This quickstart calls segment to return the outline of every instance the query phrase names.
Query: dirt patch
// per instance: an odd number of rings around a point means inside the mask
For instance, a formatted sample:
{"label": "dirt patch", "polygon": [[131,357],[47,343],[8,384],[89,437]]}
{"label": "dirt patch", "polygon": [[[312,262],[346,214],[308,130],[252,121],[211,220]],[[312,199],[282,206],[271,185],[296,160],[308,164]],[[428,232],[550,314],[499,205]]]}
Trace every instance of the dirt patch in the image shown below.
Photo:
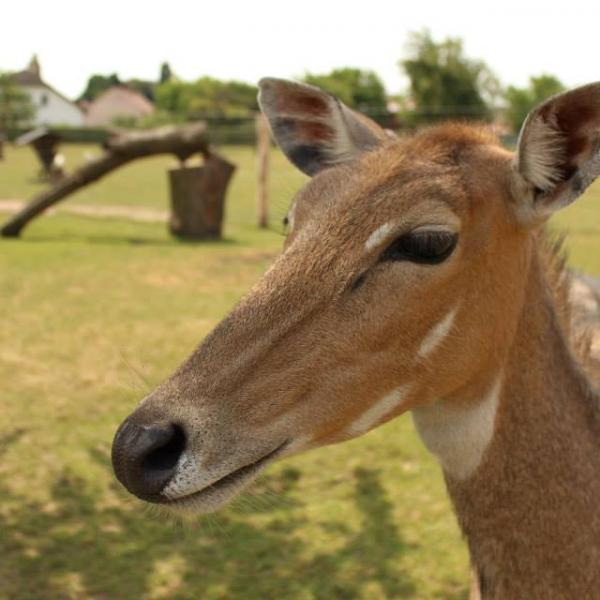
{"label": "dirt patch", "polygon": [[[92,206],[73,204],[67,204],[57,208],[52,208],[47,211],[47,214],[59,213],[70,214],[80,216],[100,218],[115,218],[126,219],[134,221],[154,223],[159,222],[166,222],[168,218],[168,212],[165,210],[141,207],[122,206],[118,205],[110,206]],[[16,213],[22,209],[26,203],[20,200],[0,200],[0,212],[12,214]]]}

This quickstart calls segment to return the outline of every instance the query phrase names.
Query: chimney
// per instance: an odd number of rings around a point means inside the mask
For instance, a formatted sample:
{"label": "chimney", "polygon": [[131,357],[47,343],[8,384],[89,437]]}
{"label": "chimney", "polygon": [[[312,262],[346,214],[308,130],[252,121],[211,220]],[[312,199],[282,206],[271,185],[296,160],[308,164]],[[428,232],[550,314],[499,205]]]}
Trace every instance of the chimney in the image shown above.
{"label": "chimney", "polygon": [[34,54],[31,60],[27,69],[30,72],[34,74],[39,78],[41,78],[41,71],[40,66],[37,55],[35,54]]}

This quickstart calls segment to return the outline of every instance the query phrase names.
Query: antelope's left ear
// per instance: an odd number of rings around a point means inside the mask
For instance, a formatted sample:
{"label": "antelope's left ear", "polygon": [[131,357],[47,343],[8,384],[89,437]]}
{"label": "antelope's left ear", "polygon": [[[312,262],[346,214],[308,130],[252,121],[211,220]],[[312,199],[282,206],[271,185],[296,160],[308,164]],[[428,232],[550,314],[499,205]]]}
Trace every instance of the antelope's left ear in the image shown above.
{"label": "antelope's left ear", "polygon": [[514,163],[514,192],[518,205],[518,217],[525,225],[536,225],[558,210],[572,203],[593,181],[600,173],[600,83],[594,83],[554,96],[533,110],[528,116],[520,132],[516,157]]}
{"label": "antelope's left ear", "polygon": [[370,119],[350,109],[334,97],[318,88],[310,85],[272,78],[263,78],[259,83],[259,105],[269,122],[275,141],[290,161],[304,173],[311,176],[328,167],[349,161],[357,157],[360,153],[376,146],[388,137],[385,131]]}

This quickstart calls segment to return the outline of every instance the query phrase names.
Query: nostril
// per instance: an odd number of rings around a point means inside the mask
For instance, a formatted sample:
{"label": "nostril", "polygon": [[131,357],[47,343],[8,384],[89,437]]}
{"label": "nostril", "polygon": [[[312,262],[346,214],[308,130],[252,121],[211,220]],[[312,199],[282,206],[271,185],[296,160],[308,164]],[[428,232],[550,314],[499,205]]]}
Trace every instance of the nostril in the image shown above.
{"label": "nostril", "polygon": [[172,471],[177,464],[181,455],[185,448],[186,440],[184,431],[179,425],[171,425],[171,438],[163,444],[152,449],[142,460],[142,467],[144,471],[152,472],[159,471]]}
{"label": "nostril", "polygon": [[178,462],[186,447],[187,442],[185,432],[181,426],[167,422],[161,422],[149,424],[138,423],[132,419],[127,419],[119,429],[115,437],[112,450],[112,461],[116,476],[129,491],[142,499],[153,502],[163,502],[162,491],[175,474]]}

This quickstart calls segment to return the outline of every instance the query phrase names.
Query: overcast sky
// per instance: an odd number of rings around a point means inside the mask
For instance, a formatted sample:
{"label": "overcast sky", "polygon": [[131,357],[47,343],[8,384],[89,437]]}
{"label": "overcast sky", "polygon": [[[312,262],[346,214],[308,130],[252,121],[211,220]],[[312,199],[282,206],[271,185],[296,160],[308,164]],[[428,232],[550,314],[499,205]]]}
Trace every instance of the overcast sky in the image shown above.
{"label": "overcast sky", "polygon": [[555,74],[569,86],[600,79],[599,52],[600,5],[597,0],[527,1],[448,0],[436,2],[429,0],[353,0],[205,1],[103,0],[99,2],[56,0],[3,1],[0,37],[0,70],[21,70],[34,52],[39,56],[45,81],[73,98],[81,93],[90,74],[117,72],[122,79],[134,77],[157,79],[160,63],[166,59],[180,78],[191,79],[204,75],[254,82],[266,75],[292,78],[308,71],[323,72],[339,66],[355,66],[373,69],[382,77],[390,94],[401,91],[407,86],[396,63],[404,55],[407,32],[428,27],[436,40],[448,36],[462,36],[468,56],[484,59],[504,84],[524,84],[529,76],[544,72]]}

